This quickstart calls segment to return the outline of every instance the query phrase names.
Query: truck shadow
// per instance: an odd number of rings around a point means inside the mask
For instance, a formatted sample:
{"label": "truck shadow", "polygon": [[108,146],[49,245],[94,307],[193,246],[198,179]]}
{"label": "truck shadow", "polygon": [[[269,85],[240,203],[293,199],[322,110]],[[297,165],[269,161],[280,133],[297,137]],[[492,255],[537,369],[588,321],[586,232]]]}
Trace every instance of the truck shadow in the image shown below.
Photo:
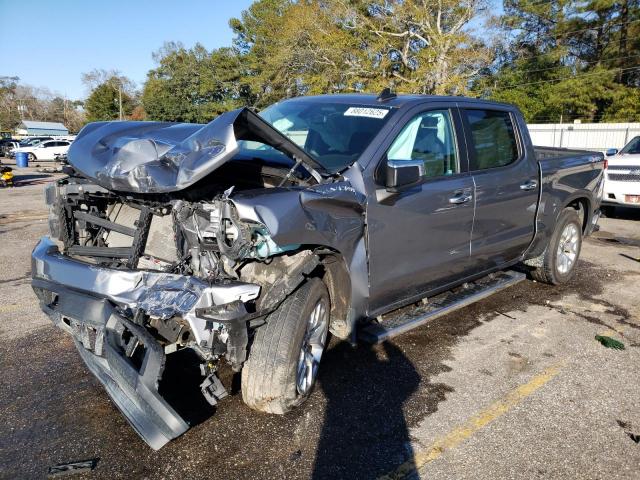
{"label": "truck shadow", "polygon": [[624,220],[640,220],[640,208],[636,208],[618,207],[613,208],[609,207],[606,211],[606,218],[610,218]]}
{"label": "truck shadow", "polygon": [[377,347],[362,345],[355,348],[346,342],[342,342],[326,352],[318,382],[326,399],[325,416],[316,451],[316,457],[311,479],[338,478],[375,478],[387,473],[406,461],[412,462],[413,456],[407,423],[402,405],[418,388],[421,379],[417,370],[398,347],[389,342]]}
{"label": "truck shadow", "polygon": [[159,387],[159,392],[184,420],[192,427],[201,423],[209,418],[214,414],[216,409],[207,402],[201,392],[199,386],[203,379],[199,367],[201,361],[197,354],[190,349],[185,349],[167,356],[164,371]]}

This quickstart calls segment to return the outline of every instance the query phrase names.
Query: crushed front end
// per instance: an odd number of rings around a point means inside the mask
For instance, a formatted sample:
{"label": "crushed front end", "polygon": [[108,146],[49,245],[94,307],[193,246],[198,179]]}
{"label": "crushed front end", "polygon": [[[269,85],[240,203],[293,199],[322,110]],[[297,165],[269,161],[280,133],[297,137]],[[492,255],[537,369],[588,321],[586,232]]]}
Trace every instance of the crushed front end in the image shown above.
{"label": "crushed front end", "polygon": [[[153,197],[114,193],[80,176],[72,176],[46,187],[46,200],[50,208],[49,223],[51,237],[42,238],[32,253],[32,284],[42,308],[59,328],[71,334],[82,358],[138,433],[152,448],[158,449],[190,427],[160,394],[158,389],[167,355],[185,348],[192,349],[201,358],[202,394],[213,405],[228,394],[215,373],[223,358],[237,372],[246,359],[251,328],[259,325],[317,264],[317,256],[308,251],[295,252],[296,245],[281,247],[274,243],[264,225],[239,221],[227,193],[216,193],[197,201],[169,195]],[[264,289],[269,289],[269,296],[259,296]]]}

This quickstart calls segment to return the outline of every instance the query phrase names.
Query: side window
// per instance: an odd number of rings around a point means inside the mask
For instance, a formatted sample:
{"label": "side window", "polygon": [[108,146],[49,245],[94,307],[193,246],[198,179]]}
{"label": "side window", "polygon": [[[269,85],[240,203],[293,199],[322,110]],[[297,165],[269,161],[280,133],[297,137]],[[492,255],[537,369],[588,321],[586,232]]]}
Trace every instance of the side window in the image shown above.
{"label": "side window", "polygon": [[464,111],[471,129],[473,144],[475,151],[475,165],[472,170],[480,170],[504,166],[516,161],[519,155],[516,137],[510,113],[502,111],[468,109]]}
{"label": "side window", "polygon": [[426,177],[436,177],[456,174],[460,171],[452,119],[449,110],[433,110],[419,114],[408,122],[391,146],[387,154],[387,159],[399,161],[420,160],[424,162]]}

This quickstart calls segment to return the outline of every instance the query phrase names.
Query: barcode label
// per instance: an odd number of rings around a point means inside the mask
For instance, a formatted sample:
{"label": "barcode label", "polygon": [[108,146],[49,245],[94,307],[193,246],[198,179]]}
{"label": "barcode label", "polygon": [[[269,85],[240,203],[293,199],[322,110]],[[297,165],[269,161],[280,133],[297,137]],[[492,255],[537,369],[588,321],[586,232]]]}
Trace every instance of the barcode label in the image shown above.
{"label": "barcode label", "polygon": [[344,112],[344,116],[353,116],[374,118],[381,119],[385,117],[388,114],[389,110],[380,108],[360,107],[350,107]]}

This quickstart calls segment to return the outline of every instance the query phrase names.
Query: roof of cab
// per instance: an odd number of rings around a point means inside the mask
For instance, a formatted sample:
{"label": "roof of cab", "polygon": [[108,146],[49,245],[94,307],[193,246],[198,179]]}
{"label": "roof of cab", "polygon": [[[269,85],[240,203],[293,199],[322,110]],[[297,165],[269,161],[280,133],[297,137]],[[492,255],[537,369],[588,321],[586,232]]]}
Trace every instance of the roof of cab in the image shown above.
{"label": "roof of cab", "polygon": [[411,94],[398,94],[379,101],[377,94],[363,93],[351,93],[347,94],[335,94],[295,97],[281,100],[281,102],[343,103],[370,106],[388,106],[398,108],[406,107],[430,101],[445,101],[471,103],[476,103],[484,105],[496,105],[513,107],[513,105],[489,100],[459,96],[443,96]]}

